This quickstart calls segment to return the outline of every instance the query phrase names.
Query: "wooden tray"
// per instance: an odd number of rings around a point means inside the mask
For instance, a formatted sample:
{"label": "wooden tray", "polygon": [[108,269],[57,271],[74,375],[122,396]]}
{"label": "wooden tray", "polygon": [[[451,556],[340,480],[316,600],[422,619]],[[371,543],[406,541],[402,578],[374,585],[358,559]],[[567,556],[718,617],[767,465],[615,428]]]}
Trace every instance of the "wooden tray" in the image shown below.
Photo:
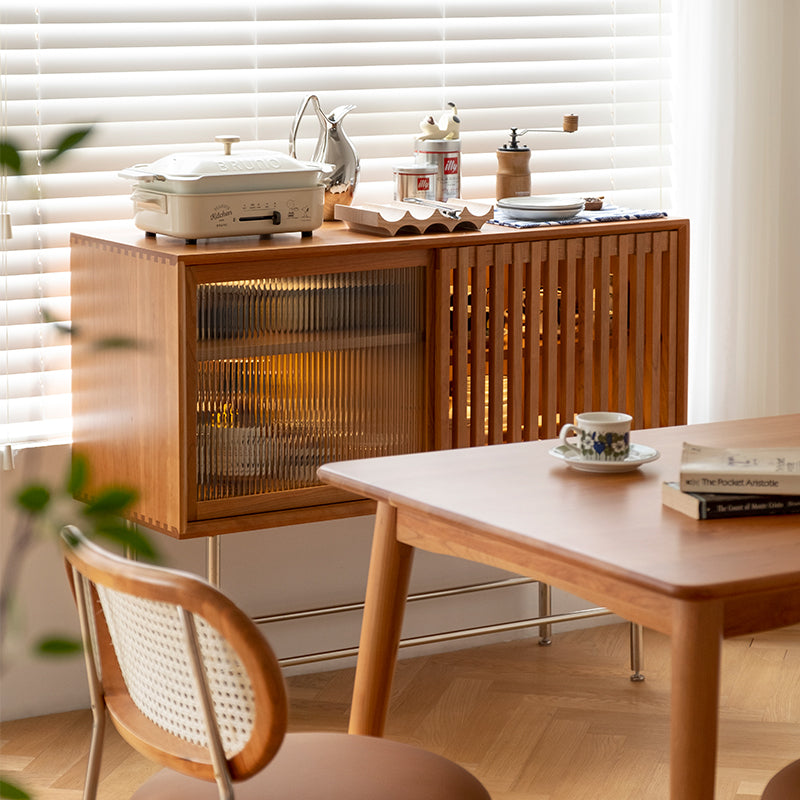
{"label": "wooden tray", "polygon": [[349,228],[360,232],[386,236],[443,232],[451,232],[459,230],[478,230],[493,215],[493,206],[482,203],[476,203],[459,200],[450,200],[445,204],[460,212],[459,219],[454,219],[442,213],[438,208],[428,207],[397,201],[385,204],[336,205],[334,211],[335,218],[345,222]]}

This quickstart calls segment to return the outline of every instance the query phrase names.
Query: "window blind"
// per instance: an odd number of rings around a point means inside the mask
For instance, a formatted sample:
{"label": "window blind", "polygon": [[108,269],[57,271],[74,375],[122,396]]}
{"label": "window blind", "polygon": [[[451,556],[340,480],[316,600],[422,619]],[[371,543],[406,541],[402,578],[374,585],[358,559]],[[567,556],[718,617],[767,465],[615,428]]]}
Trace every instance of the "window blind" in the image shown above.
{"label": "window blind", "polygon": [[[69,344],[58,325],[69,321],[68,238],[72,230],[101,232],[111,221],[131,221],[130,187],[116,172],[182,150],[215,149],[214,136],[234,133],[250,146],[287,151],[291,121],[305,93],[316,93],[326,111],[346,102],[357,105],[345,123],[363,164],[355,202],[391,200],[392,165],[411,162],[420,120],[455,102],[462,121],[462,196],[493,199],[497,149],[507,141],[509,128],[560,128],[563,114],[579,114],[581,127],[576,134],[530,133],[522,141],[532,149],[532,193],[602,194],[619,205],[641,208],[669,207],[669,0],[508,0],[496,6],[483,0],[410,0],[378,2],[311,0],[236,2],[138,0],[134,3],[98,4],[90,0],[4,0],[0,13],[3,134],[24,151],[29,173],[2,178],[2,210],[11,214],[14,236],[3,240],[0,325],[5,346],[0,443],[70,437]],[[48,167],[41,164],[42,154],[71,126],[94,126],[85,144]],[[299,130],[299,156],[309,157],[316,139],[316,122],[310,117]]]}

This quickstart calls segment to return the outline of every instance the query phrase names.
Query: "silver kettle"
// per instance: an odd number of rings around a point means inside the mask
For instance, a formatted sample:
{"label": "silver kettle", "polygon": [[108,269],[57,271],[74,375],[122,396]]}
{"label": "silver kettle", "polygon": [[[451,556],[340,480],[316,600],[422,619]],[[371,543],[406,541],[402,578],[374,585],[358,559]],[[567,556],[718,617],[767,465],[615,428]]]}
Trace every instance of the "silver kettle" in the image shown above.
{"label": "silver kettle", "polygon": [[302,117],[310,101],[317,116],[320,126],[319,137],[311,160],[332,165],[333,169],[322,177],[322,182],[325,188],[323,220],[334,220],[334,208],[336,204],[351,205],[360,170],[359,158],[354,146],[342,129],[341,122],[345,115],[356,107],[352,105],[337,106],[328,116],[322,111],[317,95],[309,94],[302,101],[296,113],[289,136],[289,155],[296,157],[296,138]]}

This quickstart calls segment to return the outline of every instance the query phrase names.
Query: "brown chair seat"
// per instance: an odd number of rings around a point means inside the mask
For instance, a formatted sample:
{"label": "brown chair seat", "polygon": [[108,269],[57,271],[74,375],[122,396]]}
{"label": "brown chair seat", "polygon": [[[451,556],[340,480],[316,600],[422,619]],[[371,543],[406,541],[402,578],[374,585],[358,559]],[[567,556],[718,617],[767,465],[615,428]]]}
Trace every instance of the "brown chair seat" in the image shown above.
{"label": "brown chair seat", "polygon": [[800,800],[800,759],[786,766],[775,775],[767,785],[763,794],[761,800]]}
{"label": "brown chair seat", "polygon": [[[337,733],[295,733],[286,735],[277,754],[266,768],[250,779],[234,785],[236,800],[379,800],[441,800],[448,798],[463,800],[489,800],[489,794],[479,781],[463,768],[442,757],[419,748],[385,739]],[[156,774],[134,793],[130,800],[174,800],[190,796],[194,800],[217,800],[217,786],[165,769]]]}

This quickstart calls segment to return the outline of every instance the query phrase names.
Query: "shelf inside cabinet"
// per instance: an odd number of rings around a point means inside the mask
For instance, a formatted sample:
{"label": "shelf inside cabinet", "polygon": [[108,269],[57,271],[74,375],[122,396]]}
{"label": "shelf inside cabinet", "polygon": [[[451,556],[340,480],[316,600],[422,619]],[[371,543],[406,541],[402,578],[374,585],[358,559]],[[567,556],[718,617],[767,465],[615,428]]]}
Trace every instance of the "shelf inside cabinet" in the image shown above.
{"label": "shelf inside cabinet", "polygon": [[361,332],[343,332],[329,333],[324,336],[317,333],[265,334],[251,340],[231,339],[199,342],[197,349],[197,361],[212,361],[230,359],[244,359],[295,353],[317,353],[321,352],[404,346],[420,343],[425,339],[422,332],[377,333],[368,331]]}

